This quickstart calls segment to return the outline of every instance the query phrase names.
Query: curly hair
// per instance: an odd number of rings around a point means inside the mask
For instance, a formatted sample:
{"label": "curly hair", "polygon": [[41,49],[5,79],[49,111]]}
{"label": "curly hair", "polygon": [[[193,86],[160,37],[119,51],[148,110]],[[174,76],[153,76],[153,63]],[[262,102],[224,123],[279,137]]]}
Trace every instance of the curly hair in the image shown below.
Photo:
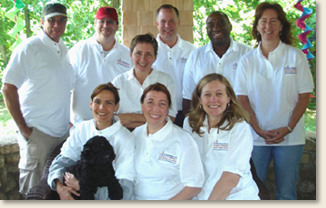
{"label": "curly hair", "polygon": [[[200,127],[202,127],[205,119],[206,113],[200,106],[199,100],[201,96],[203,88],[209,83],[216,80],[226,86],[226,93],[230,100],[229,105],[223,114],[221,121],[214,127],[223,130],[231,130],[236,122],[244,121],[249,122],[249,116],[248,112],[243,109],[239,103],[233,89],[228,81],[224,76],[220,74],[213,73],[205,76],[200,80],[195,89],[192,96],[191,109],[188,114],[189,118],[189,124],[193,131],[199,135],[204,133],[200,131]],[[227,121],[227,125],[221,127]]]}
{"label": "curly hair", "polygon": [[277,3],[263,2],[256,7],[255,16],[251,33],[252,37],[257,40],[257,45],[261,40],[261,36],[258,31],[257,28],[258,22],[261,17],[266,9],[271,9],[275,10],[278,16],[278,19],[281,23],[283,27],[282,26],[282,30],[280,33],[280,40],[285,43],[291,45],[293,45],[294,41],[294,38],[292,34],[292,29],[291,22],[287,20],[285,12],[284,12],[282,7]]}

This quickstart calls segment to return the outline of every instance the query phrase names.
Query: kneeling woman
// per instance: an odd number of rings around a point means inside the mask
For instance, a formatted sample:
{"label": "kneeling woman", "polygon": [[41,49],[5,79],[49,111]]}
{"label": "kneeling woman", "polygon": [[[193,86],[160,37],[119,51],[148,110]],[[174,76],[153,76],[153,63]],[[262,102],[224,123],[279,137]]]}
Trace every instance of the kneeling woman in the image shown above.
{"label": "kneeling woman", "polygon": [[[85,143],[94,136],[98,135],[106,137],[114,149],[116,156],[113,166],[115,170],[115,175],[123,189],[123,199],[130,199],[132,193],[134,174],[133,158],[134,152],[134,139],[130,131],[124,127],[122,125],[118,117],[113,115],[119,109],[119,100],[120,100],[117,89],[110,83],[102,84],[95,88],[91,96],[90,106],[94,118],[83,122],[76,126],[67,140],[63,145],[61,152],[54,160],[49,170],[48,183],[51,188],[52,189],[57,191],[61,199],[68,200],[73,198],[71,194],[79,195],[77,191],[79,190],[78,181],[74,180],[70,177],[65,176],[68,181],[68,186],[63,185],[63,178],[67,167],[68,167],[74,164],[79,160]],[[108,191],[106,187],[99,188],[94,198],[103,200],[108,199]]]}
{"label": "kneeling woman", "polygon": [[149,86],[145,89],[141,98],[141,105],[143,114],[146,120],[145,124],[138,127],[132,132],[136,139],[135,162],[135,168],[136,174],[134,192],[134,199],[139,200],[166,200],[170,199],[179,200],[184,200],[191,199],[199,193],[203,184],[204,180],[203,168],[197,146],[190,134],[174,124],[168,116],[169,109],[171,105],[171,99],[170,94],[166,87],[160,83],[156,83]]}
{"label": "kneeling woman", "polygon": [[208,74],[199,81],[193,93],[192,99],[191,110],[188,117],[185,119],[183,128],[192,134],[198,145],[205,172],[205,182],[202,190],[198,195],[198,199],[201,200],[259,200],[257,184],[254,181],[251,174],[249,161],[253,147],[253,140],[248,122],[248,114],[240,107],[233,90],[226,78],[219,74]]}

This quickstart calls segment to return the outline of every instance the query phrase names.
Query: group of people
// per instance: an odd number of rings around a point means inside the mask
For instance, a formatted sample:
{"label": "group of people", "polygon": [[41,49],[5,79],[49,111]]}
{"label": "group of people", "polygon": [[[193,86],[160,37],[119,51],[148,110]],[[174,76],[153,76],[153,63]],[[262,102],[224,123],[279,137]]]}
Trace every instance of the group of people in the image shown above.
{"label": "group of people", "polygon": [[[210,43],[197,49],[190,43],[182,39],[177,33],[180,20],[178,8],[166,3],[156,10],[156,24],[159,32],[156,38],[149,33],[135,36],[128,48],[117,41],[115,34],[119,27],[117,11],[111,7],[98,8],[95,19],[95,34],[89,39],[80,41],[68,51],[60,37],[64,33],[68,19],[65,5],[55,3],[48,4],[44,7],[41,20],[42,29],[39,34],[26,40],[15,49],[4,73],[2,90],[7,107],[19,129],[20,162],[20,193],[24,194],[40,180],[46,161],[53,149],[65,140],[61,151],[50,167],[48,183],[51,188],[57,191],[61,199],[73,199],[72,194],[78,195],[78,180],[65,169],[78,161],[84,144],[95,135],[105,136],[114,148],[116,159],[113,165],[118,179],[123,189],[123,200],[184,200],[188,199],[211,200],[259,200],[258,189],[250,170],[250,159],[252,158],[259,178],[264,182],[270,161],[274,161],[277,199],[296,199],[296,184],[299,164],[305,141],[303,114],[309,102],[309,95],[314,87],[306,56],[292,45],[291,25],[280,4],[263,2],[256,8],[252,34],[257,43],[255,50],[230,38],[232,25],[227,15],[220,11],[211,12],[206,21],[207,31]],[[96,199],[108,199],[107,189],[102,187],[96,193]]]}

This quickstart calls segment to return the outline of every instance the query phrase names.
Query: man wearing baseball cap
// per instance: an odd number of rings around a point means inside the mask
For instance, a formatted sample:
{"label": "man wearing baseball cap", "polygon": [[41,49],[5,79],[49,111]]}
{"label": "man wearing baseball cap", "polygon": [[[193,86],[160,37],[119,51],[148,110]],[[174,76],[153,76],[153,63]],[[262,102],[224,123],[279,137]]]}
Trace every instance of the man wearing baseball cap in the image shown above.
{"label": "man wearing baseball cap", "polygon": [[53,41],[58,42],[60,38],[64,32],[66,28],[67,17],[66,8],[64,5],[57,3],[53,3],[55,4],[47,4],[44,8],[42,14],[41,22],[43,30]]}
{"label": "man wearing baseball cap", "polygon": [[110,82],[118,75],[129,70],[132,65],[131,59],[129,55],[129,49],[125,46],[119,43],[115,35],[119,28],[119,24],[118,15],[116,9],[111,7],[102,7],[97,10],[95,17],[95,34],[89,39],[79,41],[69,52],[70,61],[77,75],[77,80],[75,88],[73,91],[72,108],[72,123],[75,125],[82,121],[92,119],[92,113],[89,109],[90,98],[93,91],[97,85]]}
{"label": "man wearing baseball cap", "polygon": [[56,146],[57,146],[68,137],[70,106],[70,92],[73,87],[73,70],[67,57],[68,50],[60,37],[65,31],[67,19],[66,7],[60,4],[49,4],[44,7],[41,20],[42,30],[35,36],[29,38],[16,47],[6,68],[4,73],[2,90],[7,108],[19,128],[19,132],[17,137],[20,149],[20,156],[19,167],[20,171],[19,186],[19,193],[26,194],[28,190],[40,181],[45,164],[49,156]]}

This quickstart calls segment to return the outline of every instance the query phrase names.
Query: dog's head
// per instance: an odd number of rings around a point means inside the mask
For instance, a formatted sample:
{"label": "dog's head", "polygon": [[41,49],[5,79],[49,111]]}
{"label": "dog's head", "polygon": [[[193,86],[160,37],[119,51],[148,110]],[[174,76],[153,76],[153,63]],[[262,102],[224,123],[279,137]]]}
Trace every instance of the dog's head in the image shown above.
{"label": "dog's head", "polygon": [[116,156],[113,148],[109,142],[105,137],[101,136],[95,136],[90,139],[87,142],[84,146],[84,148],[81,154],[81,162],[103,164],[112,163]]}

